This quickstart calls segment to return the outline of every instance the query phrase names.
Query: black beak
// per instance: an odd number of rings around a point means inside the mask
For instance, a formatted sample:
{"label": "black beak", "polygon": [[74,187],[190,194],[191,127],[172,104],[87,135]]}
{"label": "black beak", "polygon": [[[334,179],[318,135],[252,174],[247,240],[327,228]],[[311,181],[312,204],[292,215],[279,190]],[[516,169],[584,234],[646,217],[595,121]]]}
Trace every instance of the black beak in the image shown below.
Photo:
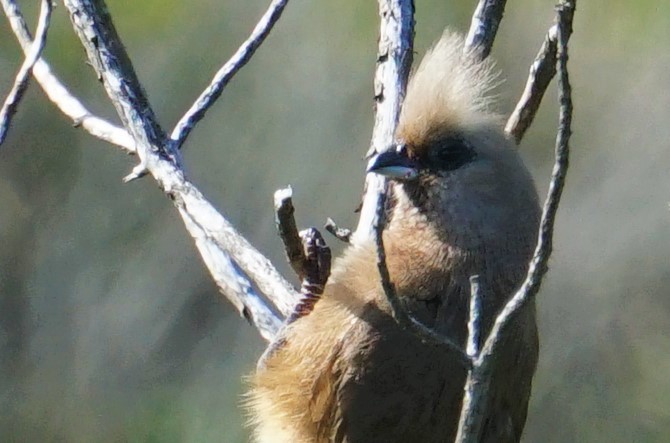
{"label": "black beak", "polygon": [[367,172],[373,172],[387,177],[391,179],[400,180],[411,180],[418,177],[418,166],[416,162],[408,157],[406,149],[404,145],[400,145],[395,149],[391,149],[378,154],[371,159],[368,165]]}

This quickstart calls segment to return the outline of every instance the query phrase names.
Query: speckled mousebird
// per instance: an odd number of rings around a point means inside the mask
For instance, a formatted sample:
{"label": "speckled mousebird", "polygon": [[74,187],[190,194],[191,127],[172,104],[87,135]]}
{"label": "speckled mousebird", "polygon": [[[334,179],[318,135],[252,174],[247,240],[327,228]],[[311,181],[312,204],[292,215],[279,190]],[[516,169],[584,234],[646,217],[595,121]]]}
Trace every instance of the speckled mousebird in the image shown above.
{"label": "speckled mousebird", "polygon": [[[427,54],[410,80],[395,137],[397,145],[373,159],[368,171],[390,177],[388,223],[383,235],[391,279],[407,309],[421,322],[465,345],[471,276],[478,273],[483,296],[484,332],[488,331],[499,309],[522,283],[535,245],[540,214],[536,188],[514,145],[503,133],[501,117],[494,112],[489,94],[497,79],[490,62],[481,62],[463,51],[463,39],[447,31]],[[402,329],[391,316],[377,272],[374,240],[351,244],[335,262],[323,295],[312,312],[286,327],[284,341],[251,377],[248,404],[256,443],[304,443],[338,442],[356,443],[445,442],[454,441],[462,400],[466,371],[448,348],[420,341],[412,332]],[[532,301],[517,318],[496,359],[481,442],[518,442],[522,433],[538,352],[535,306]]]}

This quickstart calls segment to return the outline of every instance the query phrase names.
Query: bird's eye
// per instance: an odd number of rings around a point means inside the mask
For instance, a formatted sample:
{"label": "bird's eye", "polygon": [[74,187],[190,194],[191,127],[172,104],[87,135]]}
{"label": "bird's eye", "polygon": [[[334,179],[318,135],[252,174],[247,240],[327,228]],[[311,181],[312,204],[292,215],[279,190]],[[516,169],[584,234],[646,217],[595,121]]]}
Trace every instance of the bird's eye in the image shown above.
{"label": "bird's eye", "polygon": [[431,158],[434,168],[447,171],[456,170],[474,159],[476,155],[474,150],[470,144],[465,140],[459,137],[453,137],[440,142],[432,152]]}

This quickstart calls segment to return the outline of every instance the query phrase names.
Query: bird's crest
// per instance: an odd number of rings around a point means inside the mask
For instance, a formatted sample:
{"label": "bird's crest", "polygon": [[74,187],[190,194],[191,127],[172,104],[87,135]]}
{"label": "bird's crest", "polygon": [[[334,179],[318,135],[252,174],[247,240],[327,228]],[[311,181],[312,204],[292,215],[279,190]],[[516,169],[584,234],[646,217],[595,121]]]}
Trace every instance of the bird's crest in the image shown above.
{"label": "bird's crest", "polygon": [[401,114],[397,132],[398,138],[417,147],[425,144],[435,137],[439,137],[442,132],[487,122],[500,122],[500,116],[492,110],[493,98],[490,91],[498,85],[497,74],[491,61],[479,61],[474,54],[464,51],[464,43],[462,37],[447,30],[440,39],[426,54],[418,67],[411,77]]}

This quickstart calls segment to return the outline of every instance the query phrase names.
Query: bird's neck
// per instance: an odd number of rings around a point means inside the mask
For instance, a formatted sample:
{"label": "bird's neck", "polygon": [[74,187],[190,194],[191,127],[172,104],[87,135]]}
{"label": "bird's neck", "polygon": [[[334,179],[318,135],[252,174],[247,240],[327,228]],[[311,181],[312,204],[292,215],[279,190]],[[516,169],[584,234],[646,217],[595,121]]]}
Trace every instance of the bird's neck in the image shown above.
{"label": "bird's neck", "polygon": [[472,209],[462,204],[451,207],[431,208],[420,207],[400,189],[396,189],[393,196],[393,204],[384,237],[387,251],[387,259],[390,273],[397,281],[396,285],[402,290],[406,288],[407,296],[422,299],[434,297],[436,293],[448,292],[455,286],[468,289],[471,275],[479,275],[483,284],[508,285],[513,287],[525,272],[533,244],[532,237],[534,230],[528,230],[530,237],[512,223],[506,223],[510,229],[502,229],[496,221],[501,216],[495,213],[494,208],[486,208],[491,216],[476,218],[471,215]]}

